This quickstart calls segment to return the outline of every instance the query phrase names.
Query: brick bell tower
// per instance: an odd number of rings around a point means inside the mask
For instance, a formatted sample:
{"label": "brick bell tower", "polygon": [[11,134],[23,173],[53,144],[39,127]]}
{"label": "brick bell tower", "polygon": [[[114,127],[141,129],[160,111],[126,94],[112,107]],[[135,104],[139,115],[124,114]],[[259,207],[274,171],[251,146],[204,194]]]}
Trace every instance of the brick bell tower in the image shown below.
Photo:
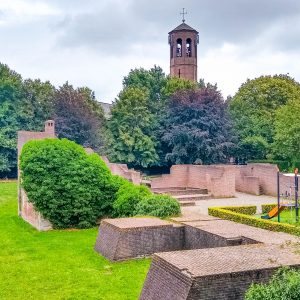
{"label": "brick bell tower", "polygon": [[185,11],[184,8],[182,14],[183,16],[182,23],[170,32],[169,33],[170,57],[170,77],[177,77],[191,80],[197,82],[197,45],[199,42],[199,36],[197,31],[185,23]]}

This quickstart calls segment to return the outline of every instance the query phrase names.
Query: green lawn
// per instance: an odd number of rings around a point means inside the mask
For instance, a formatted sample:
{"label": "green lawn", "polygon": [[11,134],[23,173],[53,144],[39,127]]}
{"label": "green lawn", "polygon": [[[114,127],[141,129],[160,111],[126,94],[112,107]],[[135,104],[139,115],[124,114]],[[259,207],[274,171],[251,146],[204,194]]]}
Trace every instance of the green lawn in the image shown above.
{"label": "green lawn", "polygon": [[[282,223],[286,223],[298,226],[300,226],[300,222],[297,223],[296,220],[296,214],[295,209],[286,208],[286,209],[281,212],[280,215],[280,222]],[[278,222],[278,218],[277,216],[269,220],[272,220],[270,221]],[[299,211],[299,217],[300,215],[300,209]],[[265,215],[264,213],[263,215]],[[300,218],[299,219],[300,221]]]}
{"label": "green lawn", "polygon": [[112,263],[96,253],[93,249],[97,234],[97,229],[74,231],[61,231],[38,232],[17,216],[17,183],[0,183],[0,299],[36,299],[103,299],[107,300],[130,299],[138,299],[150,263],[149,259],[126,262]]}

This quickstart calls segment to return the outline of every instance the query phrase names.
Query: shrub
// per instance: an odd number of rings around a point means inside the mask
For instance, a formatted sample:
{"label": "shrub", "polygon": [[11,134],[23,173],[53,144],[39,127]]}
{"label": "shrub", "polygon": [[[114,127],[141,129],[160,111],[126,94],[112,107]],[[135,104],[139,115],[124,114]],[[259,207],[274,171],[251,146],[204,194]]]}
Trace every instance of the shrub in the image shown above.
{"label": "shrub", "polygon": [[75,143],[65,139],[46,139],[40,140],[30,141],[24,145],[20,160],[22,184],[28,196],[30,202],[32,202],[38,211],[53,224],[54,228],[68,228],[73,227],[84,228],[94,226],[99,217],[111,213],[113,199],[117,188],[109,169],[97,154],[87,155],[83,148]]}
{"label": "shrub", "polygon": [[220,208],[234,212],[235,212],[247,215],[254,215],[256,212],[256,206],[227,206],[225,207],[220,207]]}
{"label": "shrub", "polygon": [[128,181],[126,181],[121,185],[116,195],[116,199],[113,205],[114,212],[113,213],[114,216],[119,217],[134,216],[135,212],[136,205],[143,199],[148,196],[151,196],[152,194],[149,189],[145,186],[141,185],[142,186],[137,186]]}
{"label": "shrub", "polygon": [[245,296],[245,300],[293,300],[300,299],[300,288],[299,290],[300,282],[300,272],[292,269],[286,268],[282,268],[277,271],[268,284],[252,284],[248,291],[247,291]]}
{"label": "shrub", "polygon": [[137,204],[135,214],[138,215],[148,215],[152,216],[161,217],[175,216],[180,214],[180,206],[178,202],[173,198],[167,195],[153,195],[150,197],[148,197],[142,200]]}
{"label": "shrub", "polygon": [[264,204],[262,205],[261,206],[263,215],[264,214],[269,213],[271,210],[277,206],[277,204]]}
{"label": "shrub", "polygon": [[235,222],[242,223],[248,225],[265,229],[272,231],[284,232],[297,235],[300,235],[300,228],[289,224],[273,222],[268,220],[260,219],[247,215],[234,212],[227,210],[223,208],[216,207],[212,207],[208,209],[209,215],[210,215],[224,219],[230,220]]}

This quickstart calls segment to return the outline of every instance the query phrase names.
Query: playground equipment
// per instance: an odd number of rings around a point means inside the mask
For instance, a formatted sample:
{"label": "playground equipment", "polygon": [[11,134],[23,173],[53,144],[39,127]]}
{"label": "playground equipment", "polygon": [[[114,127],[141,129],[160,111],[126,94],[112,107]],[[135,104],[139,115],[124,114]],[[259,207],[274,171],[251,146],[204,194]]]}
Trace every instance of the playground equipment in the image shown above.
{"label": "playground equipment", "polygon": [[[277,176],[277,206],[271,210],[268,214],[261,217],[261,218],[266,219],[271,219],[277,216],[278,218],[278,222],[280,222],[280,215],[281,211],[288,207],[291,209],[291,215],[292,213],[292,209],[295,208],[296,216],[296,222],[298,222],[299,218],[299,212],[298,193],[299,189],[298,174],[298,169],[296,168],[294,172],[294,174],[284,174],[279,172],[279,170],[278,169]],[[290,177],[289,183],[284,185],[287,188],[284,193],[281,193],[280,186],[280,177],[283,176]]]}

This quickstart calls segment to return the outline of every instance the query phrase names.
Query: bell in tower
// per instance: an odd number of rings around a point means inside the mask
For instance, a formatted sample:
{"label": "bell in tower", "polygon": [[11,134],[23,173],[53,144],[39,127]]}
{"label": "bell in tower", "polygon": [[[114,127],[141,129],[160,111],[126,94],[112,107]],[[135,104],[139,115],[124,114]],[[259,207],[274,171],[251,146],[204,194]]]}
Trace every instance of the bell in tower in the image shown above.
{"label": "bell in tower", "polygon": [[183,15],[182,23],[170,32],[169,33],[170,55],[170,73],[171,77],[177,77],[191,80],[197,82],[197,44],[199,43],[199,39],[198,32],[194,29],[185,23],[185,19],[184,16],[186,13],[183,8],[182,16]]}

